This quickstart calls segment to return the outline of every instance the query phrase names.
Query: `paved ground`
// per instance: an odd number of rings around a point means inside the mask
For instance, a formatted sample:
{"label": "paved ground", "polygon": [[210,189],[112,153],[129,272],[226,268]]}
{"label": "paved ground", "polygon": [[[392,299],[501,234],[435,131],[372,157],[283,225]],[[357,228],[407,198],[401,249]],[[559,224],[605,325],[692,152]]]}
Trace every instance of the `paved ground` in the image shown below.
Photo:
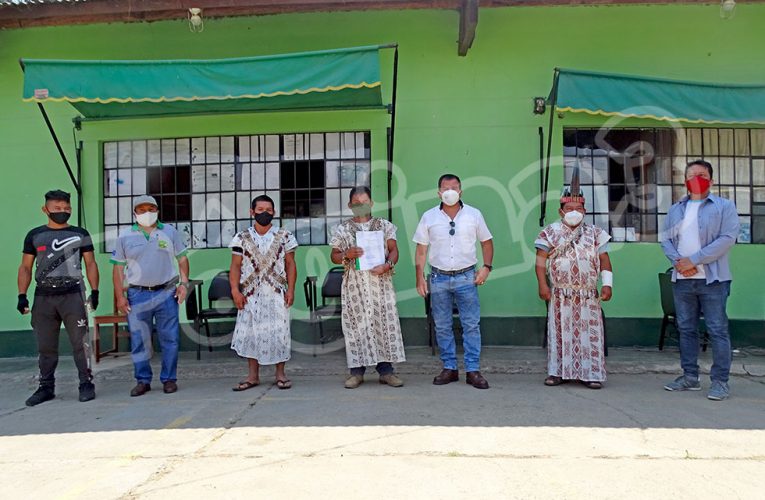
{"label": "paved ground", "polygon": [[86,403],[77,402],[72,363],[62,359],[56,400],[28,409],[22,403],[34,388],[34,359],[0,360],[0,481],[3,498],[266,498],[357,498],[375,496],[412,498],[761,498],[765,481],[765,357],[742,354],[735,359],[731,400],[717,404],[706,399],[705,392],[669,393],[660,388],[677,372],[677,353],[612,349],[609,359],[610,378],[604,390],[594,391],[573,383],[550,389],[542,385],[545,352],[539,349],[486,348],[483,368],[493,388],[481,392],[461,382],[437,388],[430,383],[439,363],[424,349],[408,349],[409,362],[399,367],[407,385],[399,389],[378,385],[373,372],[357,391],[342,389],[343,353],[330,347],[314,356],[298,353],[287,367],[295,388],[282,392],[270,384],[273,372],[264,369],[262,386],[237,394],[229,389],[242,376],[245,364],[227,352],[204,353],[202,362],[185,356],[180,363],[178,394],[165,395],[158,384],[145,397],[129,398],[131,369],[128,358],[107,359],[97,366],[97,400]]}

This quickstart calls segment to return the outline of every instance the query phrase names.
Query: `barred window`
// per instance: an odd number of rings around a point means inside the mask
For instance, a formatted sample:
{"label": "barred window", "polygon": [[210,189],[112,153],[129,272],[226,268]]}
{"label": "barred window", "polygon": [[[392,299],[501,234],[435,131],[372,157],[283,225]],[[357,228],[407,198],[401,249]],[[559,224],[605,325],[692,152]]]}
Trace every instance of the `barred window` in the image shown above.
{"label": "barred window", "polygon": [[301,245],[324,245],[341,218],[352,216],[346,202],[352,187],[360,185],[370,187],[371,167],[370,132],[332,132],[326,133],[180,138],[109,142],[103,144],[104,186],[104,217],[105,251],[111,251],[119,232],[133,224],[132,199],[145,193],[154,196],[158,201],[161,221],[175,225],[191,248],[225,248],[236,232],[254,224],[249,214],[251,199],[260,194],[266,194],[276,202],[274,224],[292,231]]}
{"label": "barred window", "polygon": [[579,163],[582,187],[586,200],[587,220],[609,231],[615,241],[657,241],[670,206],[685,195],[685,167],[690,160],[703,159],[712,164],[714,170],[712,192],[735,202],[741,225],[738,241],[742,243],[765,243],[765,129],[669,128],[629,128],[611,129],[565,128],[563,134],[565,180],[569,183],[574,165]]}

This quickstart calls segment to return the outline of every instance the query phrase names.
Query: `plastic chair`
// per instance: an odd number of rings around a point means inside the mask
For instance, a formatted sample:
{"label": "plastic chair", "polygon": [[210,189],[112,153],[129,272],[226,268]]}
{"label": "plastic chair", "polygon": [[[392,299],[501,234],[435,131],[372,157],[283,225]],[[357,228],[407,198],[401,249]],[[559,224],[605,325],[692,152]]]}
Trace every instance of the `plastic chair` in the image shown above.
{"label": "plastic chair", "polygon": [[[201,333],[201,328],[204,327],[208,343],[208,351],[212,353],[213,347],[211,341],[210,324],[210,320],[236,318],[238,314],[238,310],[233,304],[233,300],[229,280],[229,271],[220,271],[212,280],[208,289],[208,308],[201,309],[201,297],[194,301],[188,301],[187,306],[187,318],[190,312],[193,316],[195,304],[198,309],[195,322],[195,327],[196,331]],[[197,341],[197,359],[200,359],[201,344]],[[197,296],[196,287],[193,287],[195,297]]]}
{"label": "plastic chair", "polygon": [[319,333],[319,342],[323,345],[325,339],[323,325],[323,320],[334,317],[338,317],[342,315],[342,304],[341,299],[344,268],[339,265],[330,269],[324,279],[321,289],[321,305],[318,304],[318,295],[316,286],[317,282],[317,276],[308,276],[303,284],[307,307],[310,313],[310,320],[312,324],[318,323]]}
{"label": "plastic chair", "polygon": [[[673,268],[669,267],[665,272],[658,274],[661,304],[663,315],[658,346],[659,351],[663,350],[667,334],[667,328],[671,325],[677,332],[677,320],[671,281]],[[704,323],[703,328],[704,333],[703,338],[702,350],[706,353],[709,337]],[[702,326],[702,319],[699,326]]]}

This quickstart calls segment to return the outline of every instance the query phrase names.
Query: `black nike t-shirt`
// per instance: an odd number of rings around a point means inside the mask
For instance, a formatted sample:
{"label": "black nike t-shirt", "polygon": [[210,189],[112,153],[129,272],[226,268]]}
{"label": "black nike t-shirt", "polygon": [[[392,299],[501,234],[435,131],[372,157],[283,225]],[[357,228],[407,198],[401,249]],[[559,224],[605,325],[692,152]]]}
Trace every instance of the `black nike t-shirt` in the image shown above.
{"label": "black nike t-shirt", "polygon": [[36,268],[35,277],[37,285],[35,295],[58,295],[79,291],[82,287],[82,252],[93,252],[94,248],[89,233],[83,228],[72,226],[60,229],[53,229],[46,226],[40,226],[30,231],[24,241],[23,253],[36,256]]}

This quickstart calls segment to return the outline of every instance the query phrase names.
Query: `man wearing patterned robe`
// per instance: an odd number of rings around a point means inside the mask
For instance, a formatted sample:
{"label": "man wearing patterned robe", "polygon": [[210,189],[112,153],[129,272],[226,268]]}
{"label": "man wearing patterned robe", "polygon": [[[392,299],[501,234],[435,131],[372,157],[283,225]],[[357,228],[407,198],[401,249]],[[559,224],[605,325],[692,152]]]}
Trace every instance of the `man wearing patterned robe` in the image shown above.
{"label": "man wearing patterned robe", "polygon": [[[603,321],[600,302],[610,300],[612,292],[611,263],[607,252],[610,236],[599,227],[583,222],[584,209],[584,198],[578,189],[578,173],[576,168],[571,190],[564,191],[559,212],[562,219],[549,225],[542,230],[535,242],[537,256],[536,267],[540,298],[549,302],[547,327],[548,357],[548,376],[545,380],[545,385],[554,386],[569,380],[578,380],[591,389],[600,389],[606,378],[604,350]],[[599,274],[602,279],[602,287],[599,295],[597,287]]]}
{"label": "man wearing patterned robe", "polygon": [[259,385],[259,366],[275,364],[276,386],[280,389],[290,389],[292,384],[285,374],[285,365],[291,354],[290,320],[289,309],[294,301],[294,292],[297,273],[294,252],[298,245],[292,233],[284,229],[276,229],[271,223],[274,213],[274,202],[269,196],[261,195],[252,200],[251,211],[256,225],[236,234],[230,244],[232,255],[229,278],[233,300],[239,310],[231,346],[240,356],[248,359],[248,377],[234,387],[233,391],[242,391]]}
{"label": "man wearing patterned robe", "polygon": [[[371,216],[372,203],[369,189],[363,185],[351,190],[348,207],[354,212],[354,217],[343,222],[337,227],[329,244],[332,248],[331,260],[337,264],[342,263],[345,268],[342,287],[342,326],[345,339],[347,362],[351,373],[345,382],[345,388],[354,389],[363,383],[366,366],[375,365],[380,384],[396,387],[403,387],[403,382],[394,372],[393,363],[406,361],[392,277],[392,271],[398,259],[398,251],[396,241],[396,227],[387,220]],[[369,270],[356,269],[356,260],[364,254],[363,249],[358,246],[356,234],[361,231],[381,231],[384,243],[385,262]]]}

